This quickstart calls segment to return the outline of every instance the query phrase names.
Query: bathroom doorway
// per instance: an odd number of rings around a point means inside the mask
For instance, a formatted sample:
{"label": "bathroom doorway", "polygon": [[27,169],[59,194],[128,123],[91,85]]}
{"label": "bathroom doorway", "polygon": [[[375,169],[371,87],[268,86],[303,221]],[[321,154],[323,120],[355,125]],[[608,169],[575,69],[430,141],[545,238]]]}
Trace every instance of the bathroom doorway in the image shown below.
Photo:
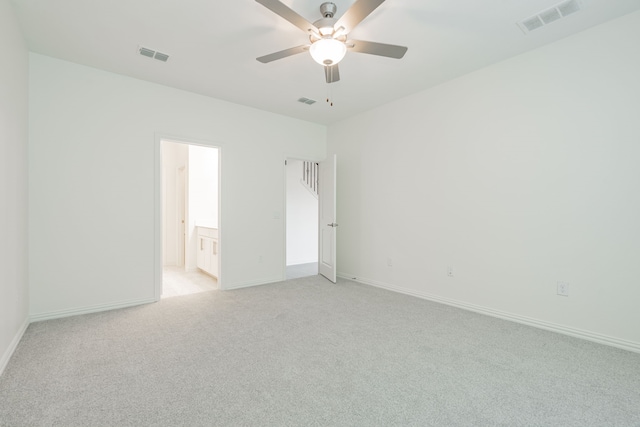
{"label": "bathroom doorway", "polygon": [[161,139],[160,144],[162,219],[161,223],[162,261],[161,297],[165,298],[215,290],[220,287],[220,234],[219,229],[220,171],[220,157],[219,148],[190,142],[170,139]]}

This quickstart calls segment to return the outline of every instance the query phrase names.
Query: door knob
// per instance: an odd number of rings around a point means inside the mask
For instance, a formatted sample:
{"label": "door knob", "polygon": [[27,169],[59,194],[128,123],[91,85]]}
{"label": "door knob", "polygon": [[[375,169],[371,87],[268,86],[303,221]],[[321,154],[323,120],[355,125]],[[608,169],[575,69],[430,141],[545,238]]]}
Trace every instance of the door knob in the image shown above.
{"label": "door knob", "polygon": [[327,224],[327,226],[333,227],[337,227],[339,225],[336,223],[329,223],[331,224]]}

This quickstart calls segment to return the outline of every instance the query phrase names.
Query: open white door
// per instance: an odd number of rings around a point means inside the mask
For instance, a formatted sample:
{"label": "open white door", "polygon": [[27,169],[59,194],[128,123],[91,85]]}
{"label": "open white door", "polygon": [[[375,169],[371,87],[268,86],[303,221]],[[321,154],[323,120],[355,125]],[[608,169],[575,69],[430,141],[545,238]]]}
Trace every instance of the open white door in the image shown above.
{"label": "open white door", "polygon": [[319,163],[319,182],[318,186],[319,212],[319,256],[318,269],[319,273],[334,283],[336,283],[336,229],[338,225],[336,222],[336,183],[337,157],[335,154],[333,157]]}

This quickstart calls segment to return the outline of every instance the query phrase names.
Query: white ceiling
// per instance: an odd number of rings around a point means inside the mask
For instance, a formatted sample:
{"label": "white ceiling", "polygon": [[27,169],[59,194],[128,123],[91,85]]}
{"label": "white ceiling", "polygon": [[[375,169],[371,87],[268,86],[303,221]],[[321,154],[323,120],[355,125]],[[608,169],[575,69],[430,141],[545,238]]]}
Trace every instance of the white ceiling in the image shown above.
{"label": "white ceiling", "polygon": [[[438,84],[639,9],[640,0],[580,0],[584,10],[525,35],[515,23],[556,4],[560,0],[387,0],[350,34],[350,38],[408,46],[408,53],[400,60],[349,52],[340,65],[341,81],[330,85],[325,83],[323,68],[304,53],[267,64],[258,63],[254,58],[308,42],[308,37],[299,29],[252,0],[12,0],[31,51],[113,72],[313,122],[328,124]],[[312,22],[320,18],[319,7],[323,0],[281,0],[288,6]],[[137,49],[140,45],[169,54],[171,58],[165,63],[140,56]],[[355,0],[332,0],[338,7],[337,17],[341,16]],[[301,97],[316,99],[317,104],[307,105],[296,102]],[[333,108],[324,101],[328,95],[334,101]]]}

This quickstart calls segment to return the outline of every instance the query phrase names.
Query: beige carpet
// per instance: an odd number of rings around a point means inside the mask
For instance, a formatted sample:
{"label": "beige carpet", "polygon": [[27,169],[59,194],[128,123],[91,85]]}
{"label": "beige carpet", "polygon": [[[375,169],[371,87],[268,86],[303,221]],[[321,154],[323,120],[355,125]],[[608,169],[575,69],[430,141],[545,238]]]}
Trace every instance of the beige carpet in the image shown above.
{"label": "beige carpet", "polygon": [[640,426],[640,355],[346,281],[334,285],[316,276],[236,291],[213,291],[165,299],[156,304],[31,324],[0,381],[0,426],[471,426]]}

